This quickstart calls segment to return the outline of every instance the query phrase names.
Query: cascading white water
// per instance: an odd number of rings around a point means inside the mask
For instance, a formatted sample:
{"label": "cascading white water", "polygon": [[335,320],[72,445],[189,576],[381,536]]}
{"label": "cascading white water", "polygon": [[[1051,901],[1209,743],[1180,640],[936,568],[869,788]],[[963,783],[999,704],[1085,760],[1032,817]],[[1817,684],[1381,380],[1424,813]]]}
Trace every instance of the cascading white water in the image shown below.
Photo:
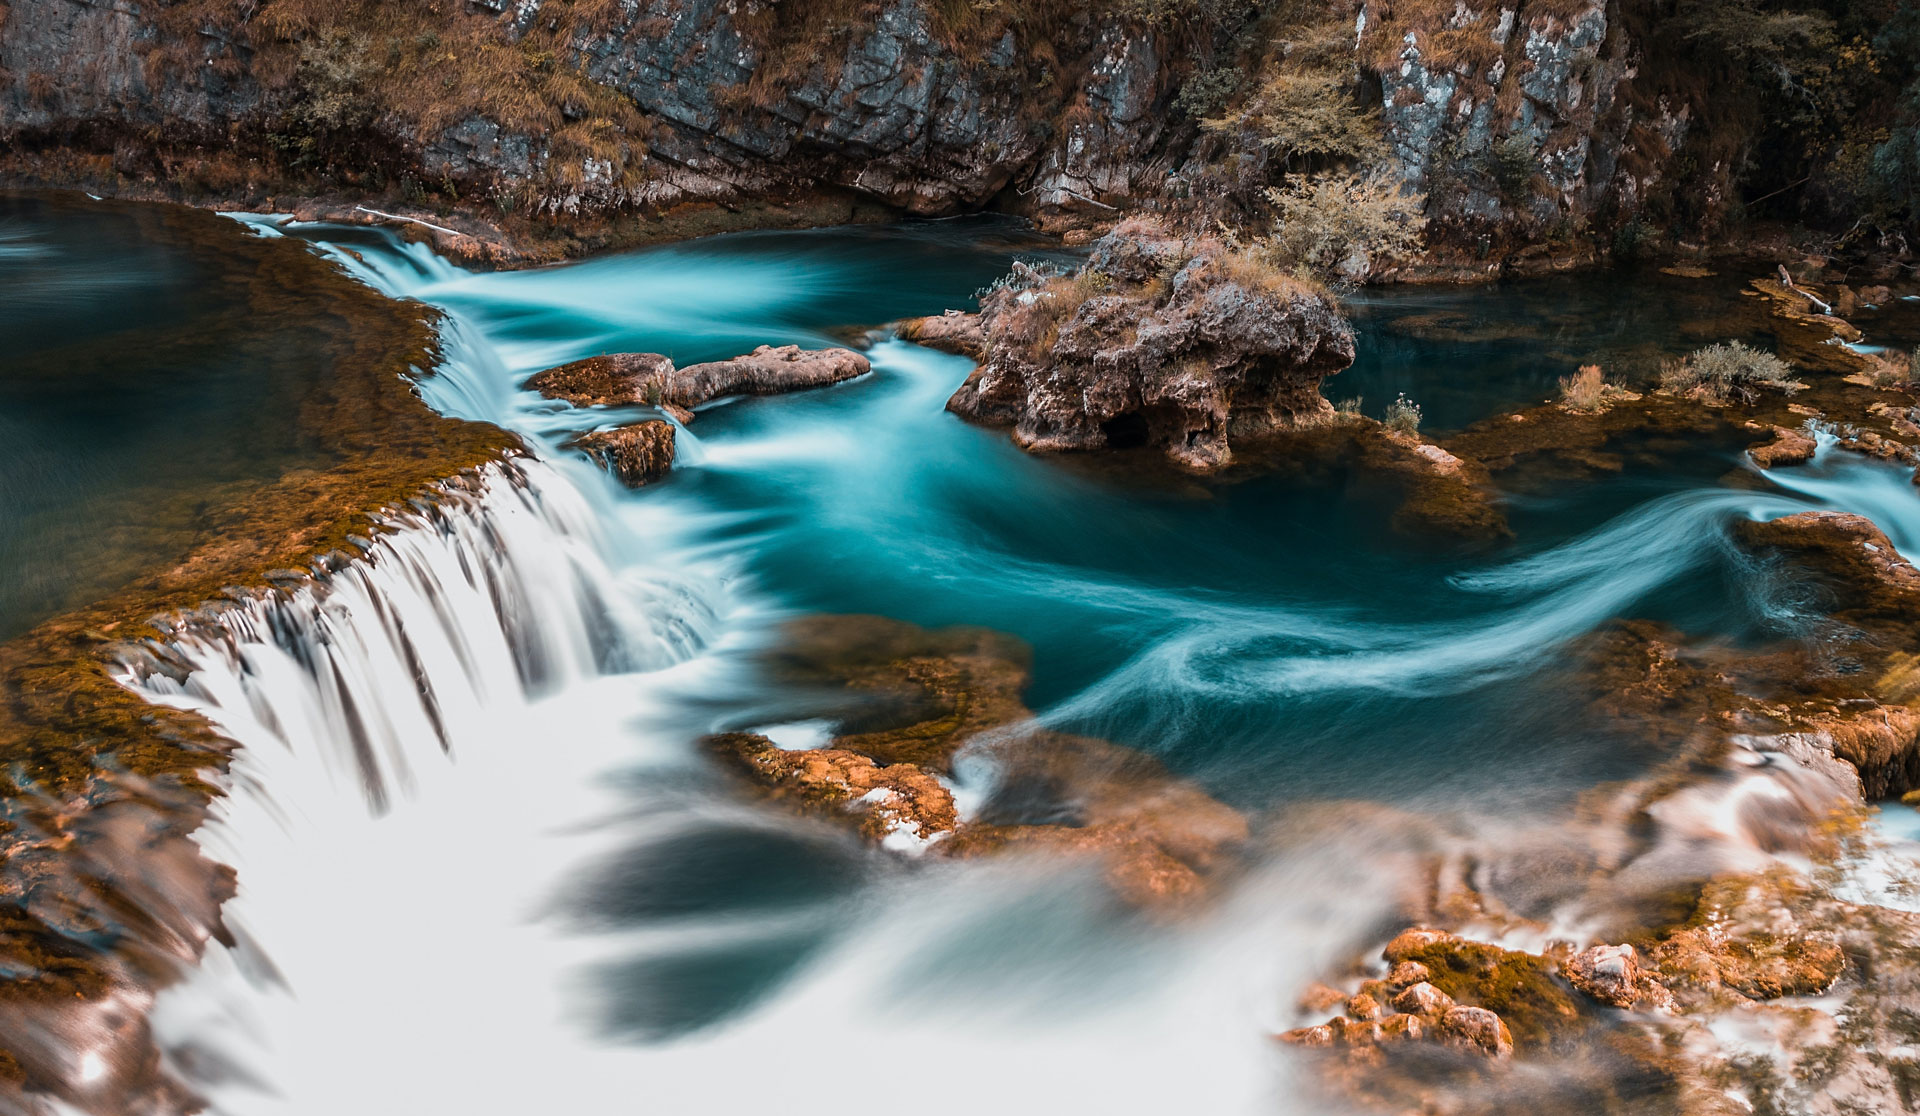
{"label": "cascading white water", "polygon": [[[363,561],[195,620],[149,663],[128,662],[125,681],[161,702],[203,711],[239,743],[231,791],[202,842],[239,872],[240,894],[227,908],[237,947],[214,950],[193,980],[162,995],[154,1020],[176,1066],[225,1113],[609,1112],[840,1111],[853,1104],[900,1103],[919,1111],[1304,1112],[1263,1032],[1285,1024],[1286,995],[1338,963],[1394,904],[1392,852],[1355,846],[1270,859],[1219,912],[1176,930],[1117,915],[1079,869],[927,863],[900,874],[841,836],[710,794],[688,741],[720,725],[723,699],[741,690],[742,659],[776,620],[728,554],[743,544],[693,499],[669,488],[633,501],[587,463],[552,454],[489,469],[432,504],[396,513]],[[1015,592],[1164,625],[1154,647],[1047,713],[1068,719],[1117,695],[1166,692],[1161,707],[1278,692],[1457,690],[1511,675],[1718,553],[1729,521],[1817,506],[1779,494],[1701,491],[1667,499],[1526,561],[1456,581],[1502,606],[1472,620],[1395,624],[1327,609],[1249,607],[1246,603],[958,546],[916,501],[897,451],[836,415],[716,442],[689,473],[818,472],[830,476],[839,505],[898,504],[925,530],[910,557],[929,583],[1001,590],[1009,566],[1023,573]],[[712,833],[769,833],[861,867],[862,883],[822,903],[673,914],[639,926],[596,923],[577,900],[641,847],[698,875]],[[337,257],[389,294],[431,296],[445,310],[443,363],[421,392],[439,411],[508,425],[545,455],[579,417],[514,388],[516,375],[577,353],[509,338],[458,311],[463,287],[481,283],[415,247]],[[653,1046],[621,1042],[646,983],[697,982],[684,960],[714,957],[741,966],[797,948],[808,958],[758,1010]],[[706,290],[654,275],[618,305],[575,307],[591,274],[531,276],[541,307],[601,315],[695,313]],[[875,348],[876,379],[903,383],[901,410],[934,415],[951,382],[951,360],[895,343]],[[951,468],[976,446],[926,446],[911,467]],[[762,282],[726,293],[777,305],[783,292]],[[1805,494],[1844,508],[1854,487]]]}
{"label": "cascading white water", "polygon": [[270,738],[299,753],[348,760],[371,805],[383,811],[397,789],[412,785],[420,741],[431,741],[444,751],[483,732],[487,718],[590,677],[663,667],[689,656],[711,633],[713,618],[690,593],[641,600],[618,582],[599,551],[599,526],[577,492],[542,462],[523,460],[492,466],[443,486],[436,501],[381,518],[384,532],[369,540],[365,556],[320,572],[312,583],[247,598],[186,625],[164,654],[173,672],[130,662],[126,682],[157,700],[205,711],[244,744]]}
{"label": "cascading white water", "polygon": [[[238,946],[213,951],[193,981],[162,996],[153,1020],[184,1076],[206,1089],[220,1112],[501,1111],[542,1107],[553,1095],[546,1073],[574,1048],[554,1031],[570,967],[582,959],[558,930],[535,921],[561,861],[593,852],[592,822],[616,807],[592,778],[642,739],[628,723],[648,708],[640,673],[697,686],[702,670],[693,660],[721,631],[720,592],[686,576],[624,577],[608,567],[599,525],[579,493],[547,464],[524,460],[489,467],[388,520],[363,557],[305,583],[195,614],[156,655],[130,659],[122,681],[158,702],[203,713],[239,744],[230,791],[201,841],[246,879],[226,912]],[[465,981],[485,981],[505,1021],[474,1014],[473,1005],[435,1005],[436,994]],[[435,1073],[476,1056],[530,1066],[522,1077],[476,1074],[465,1087]]]}
{"label": "cascading white water", "polygon": [[[193,616],[156,655],[128,661],[123,681],[159,702],[204,713],[240,744],[229,794],[202,841],[242,877],[226,917],[238,944],[213,950],[189,984],[163,994],[153,1018],[174,1065],[224,1113],[608,1111],[691,1113],[771,1101],[842,1041],[879,1068],[787,1098],[784,1111],[836,1111],[864,1080],[891,1091],[920,1079],[943,1094],[915,1104],[922,1112],[970,1111],[1011,1090],[1049,1108],[1097,1097],[1112,1111],[1162,1112],[1187,1101],[1239,1112],[1264,1093],[1256,1020],[1272,1008],[1250,1000],[1241,966],[1275,934],[1305,936],[1304,917],[1364,926],[1378,904],[1318,880],[1325,907],[1294,901],[1172,951],[1147,928],[1101,962],[1158,968],[1153,991],[1110,1016],[1098,1008],[1106,975],[1080,957],[1049,974],[1050,993],[991,1004],[940,971],[943,953],[1014,925],[1044,933],[1063,962],[1107,915],[1091,879],[1063,909],[1062,881],[1018,871],[922,878],[882,904],[774,1012],[722,1037],[653,1050],[600,1043],[587,1032],[577,983],[626,949],[679,944],[581,933],[562,918],[553,883],[641,834],[754,821],[711,803],[665,810],[637,825],[601,776],[624,763],[670,770],[679,756],[649,745],[646,717],[669,694],[725,686],[730,651],[701,595],[668,588],[635,609],[596,549],[594,525],[577,493],[544,464],[491,467],[430,505],[392,517],[365,557],[308,583]],[[993,1079],[955,1082],[949,1069],[908,1070],[933,1043],[997,1069]],[[1290,959],[1300,972],[1330,961],[1325,937]],[[1150,1024],[1171,1014],[1187,1020],[1176,1043]],[[808,1037],[822,1019],[838,1020],[834,1039]],[[916,998],[924,1016],[893,1017]],[[1067,990],[1089,1003],[1048,1003]]]}

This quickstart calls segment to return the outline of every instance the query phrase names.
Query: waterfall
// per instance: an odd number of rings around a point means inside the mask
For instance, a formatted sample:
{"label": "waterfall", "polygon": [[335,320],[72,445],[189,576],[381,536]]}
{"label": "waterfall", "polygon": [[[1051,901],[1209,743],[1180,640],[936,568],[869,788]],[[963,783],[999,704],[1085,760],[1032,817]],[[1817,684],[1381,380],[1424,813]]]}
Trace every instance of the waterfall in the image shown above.
{"label": "waterfall", "polygon": [[[1020,862],[898,864],[838,830],[743,800],[689,744],[702,733],[788,713],[745,655],[770,640],[776,602],[816,609],[845,595],[749,581],[755,549],[791,566],[851,566],[873,581],[906,580],[983,624],[1048,607],[1137,648],[1037,709],[1043,721],[1236,731],[1224,714],[1451,695],[1529,676],[1560,649],[1663,589],[1726,570],[1739,583],[1741,615],[1794,618],[1729,535],[1736,522],[1883,496],[1887,515],[1913,513],[1895,470],[1831,460],[1769,474],[1789,492],[1703,489],[1666,495],[1523,559],[1434,581],[1439,606],[1402,615],[1392,601],[1252,593],[1002,547],[994,516],[1030,504],[1092,533],[1128,504],[943,417],[938,404],[966,369],[898,341],[875,345],[871,381],[700,423],[674,483],[632,494],[561,446],[569,433],[624,413],[580,414],[515,386],[532,369],[658,332],[702,344],[733,313],[761,328],[825,272],[776,258],[767,274],[693,250],[507,275],[469,275],[414,245],[328,253],[373,287],[439,307],[442,357],[419,391],[435,410],[513,429],[533,454],[483,468],[382,517],[360,553],[183,615],[122,663],[120,681],[157,702],[201,712],[240,746],[202,846],[239,876],[220,947],[152,1009],[166,1063],[223,1114],[593,1112],[841,1111],[852,1098],[905,1094],[920,1111],[1307,1112],[1265,1034],[1288,1024],[1291,994],[1367,949],[1407,888],[1424,885],[1425,840],[1330,828],[1321,812],[1271,818],[1280,834],[1220,907],[1173,928],[1117,910],[1084,865]],[[1791,741],[1751,739],[1723,775],[1660,803],[1641,871],[1693,870],[1703,855],[1760,853],[1751,829],[1828,789],[1781,759]]]}
{"label": "waterfall", "polygon": [[[669,572],[624,560],[580,489],[551,464],[524,458],[486,466],[383,518],[356,558],[318,564],[309,577],[276,576],[276,588],[245,593],[162,622],[167,634],[124,657],[118,680],[154,702],[202,713],[239,746],[213,820],[197,837],[210,856],[237,869],[242,882],[222,915],[232,945],[212,947],[192,979],[161,994],[151,1016],[170,1069],[208,1097],[214,1112],[330,1112],[379,1092],[379,1111],[429,1111],[461,1089],[407,1078],[406,1066],[449,1067],[492,1041],[501,1060],[541,1047],[548,1063],[599,1049],[555,1022],[570,1013],[561,998],[595,945],[542,917],[564,863],[606,851],[593,823],[624,808],[597,778],[655,737],[685,741],[686,734],[635,731],[652,687],[681,689],[719,683],[729,639],[728,592],[690,561]],[[444,994],[479,978],[509,1022],[482,1019]],[[463,1111],[492,1110],[479,1075]],[[539,1106],[544,1096],[530,1090],[502,1108]],[[526,1074],[520,1088],[545,1088],[540,1074]]]}
{"label": "waterfall", "polygon": [[638,601],[621,586],[599,552],[599,531],[580,493],[538,460],[495,464],[441,485],[435,497],[378,519],[384,532],[365,542],[365,557],[318,568],[311,580],[194,613],[172,628],[173,642],[126,662],[123,682],[156,701],[202,712],[246,746],[271,741],[289,749],[332,757],[353,775],[376,810],[387,808],[395,788],[409,785],[421,740],[451,752],[454,740],[477,735],[484,719],[584,677],[663,667],[695,651],[709,631],[713,617],[685,592],[676,601]]}

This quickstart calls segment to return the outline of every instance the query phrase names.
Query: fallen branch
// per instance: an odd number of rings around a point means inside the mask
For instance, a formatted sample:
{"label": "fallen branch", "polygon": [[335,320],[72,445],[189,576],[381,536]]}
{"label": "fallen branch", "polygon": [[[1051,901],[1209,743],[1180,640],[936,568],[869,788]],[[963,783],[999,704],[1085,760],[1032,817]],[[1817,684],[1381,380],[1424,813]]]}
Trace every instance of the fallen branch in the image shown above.
{"label": "fallen branch", "polygon": [[420,219],[381,211],[360,205],[355,205],[355,210],[386,219],[415,224],[444,233],[455,236],[465,235],[455,230],[437,225]]}
{"label": "fallen branch", "polygon": [[[1117,207],[1099,201],[1072,189],[1062,186],[1055,186],[1048,188],[1106,210],[1117,211]],[[1029,196],[1043,188],[1037,184],[1031,187],[1023,188],[1016,187],[1016,192],[1022,196]]]}
{"label": "fallen branch", "polygon": [[1830,316],[1834,313],[1831,305],[1819,299],[1809,292],[1796,285],[1785,265],[1781,264],[1778,269],[1783,283],[1788,290],[1800,295],[1819,308],[1823,313]]}

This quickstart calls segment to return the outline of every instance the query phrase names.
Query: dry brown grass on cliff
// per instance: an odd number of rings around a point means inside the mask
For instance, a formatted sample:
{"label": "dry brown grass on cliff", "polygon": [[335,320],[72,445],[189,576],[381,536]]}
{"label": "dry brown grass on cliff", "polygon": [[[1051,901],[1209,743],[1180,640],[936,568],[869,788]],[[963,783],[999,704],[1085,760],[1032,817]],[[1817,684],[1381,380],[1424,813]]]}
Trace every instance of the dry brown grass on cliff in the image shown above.
{"label": "dry brown grass on cliff", "polygon": [[[1577,9],[1585,0],[1565,0],[1565,4],[1542,0],[1518,5],[1493,3],[1488,0],[1397,0],[1367,28],[1357,48],[1362,64],[1378,74],[1400,67],[1406,36],[1413,33],[1422,64],[1431,72],[1461,71],[1477,97],[1492,92],[1486,80],[1487,71],[1506,51],[1518,51],[1526,36],[1514,33],[1503,47],[1491,38],[1503,7],[1520,7],[1519,24],[1541,14],[1557,15],[1568,3]],[[1510,57],[1509,69],[1520,61]]]}
{"label": "dry brown grass on cliff", "polygon": [[1375,161],[1386,151],[1377,108],[1363,107],[1356,98],[1351,17],[1327,18],[1323,5],[1309,12],[1290,10],[1274,17],[1282,29],[1255,70],[1258,80],[1249,93],[1223,113],[1203,120],[1203,127],[1215,133],[1249,136],[1287,162],[1297,158],[1315,161]]}
{"label": "dry brown grass on cliff", "polygon": [[608,30],[622,15],[620,0],[548,0],[537,23],[516,43],[501,18],[469,11],[454,0],[391,3],[374,0],[190,0],[157,10],[162,43],[146,57],[151,80],[168,68],[186,71],[200,66],[201,27],[220,28],[255,50],[250,69],[262,83],[283,96],[285,108],[269,139],[296,170],[326,170],[341,154],[364,148],[368,126],[397,130],[400,141],[418,143],[475,114],[548,147],[550,190],[580,186],[588,159],[608,165],[614,182],[637,182],[650,125],[630,99],[587,78],[579,68],[571,45],[581,35]]}
{"label": "dry brown grass on cliff", "polygon": [[1258,247],[1229,250],[1218,255],[1214,265],[1226,279],[1251,292],[1272,296],[1278,301],[1288,301],[1298,297],[1325,297],[1326,290],[1323,284],[1284,265],[1269,252]]}
{"label": "dry brown grass on cliff", "polygon": [[1887,388],[1899,387],[1913,380],[1916,366],[1920,364],[1920,349],[1908,352],[1885,352],[1869,354],[1873,366],[1866,377],[1873,386]]}
{"label": "dry brown grass on cliff", "polygon": [[1277,213],[1276,228],[1267,241],[1267,250],[1280,263],[1300,267],[1324,281],[1361,282],[1388,259],[1408,257],[1421,250],[1426,222],[1423,197],[1405,193],[1397,174],[1383,166],[1362,174],[1331,173],[1290,177],[1285,186],[1267,191]]}

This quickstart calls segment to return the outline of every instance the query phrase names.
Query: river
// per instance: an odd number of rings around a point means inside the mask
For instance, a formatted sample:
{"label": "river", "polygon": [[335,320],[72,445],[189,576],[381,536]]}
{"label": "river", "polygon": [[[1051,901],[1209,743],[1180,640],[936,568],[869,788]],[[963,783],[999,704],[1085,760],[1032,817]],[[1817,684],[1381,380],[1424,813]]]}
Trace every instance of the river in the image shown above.
{"label": "river", "polygon": [[[1297,991],[1373,940],[1394,906],[1392,850],[1314,837],[1324,818],[1373,810],[1548,824],[1597,783],[1638,776],[1667,756],[1577,699],[1593,636],[1622,618],[1656,619],[1707,645],[1805,638],[1822,618],[1795,580],[1732,543],[1733,525],[1822,506],[1869,513],[1909,556],[1920,552],[1920,504],[1902,471],[1825,450],[1808,469],[1773,478],[1745,464],[1738,441],[1661,445],[1589,484],[1519,475],[1505,507],[1515,538],[1496,547],[1444,547],[1393,531],[1389,505],[1346,471],[1268,469],[1201,483],[1131,455],[1115,463],[1030,456],[941,409],[972,364],[880,332],[888,320],[963,306],[1016,258],[1070,258],[992,219],[723,237],[522,272],[470,273],[388,233],[246,217],[251,235],[304,238],[375,289],[443,310],[441,361],[419,391],[442,414],[503,425],[531,450],[432,506],[396,514],[367,561],[314,588],[227,613],[228,638],[190,643],[187,681],[130,669],[124,679],[156,700],[205,712],[243,747],[203,846],[240,875],[226,919],[237,940],[160,998],[154,1022],[172,1067],[227,1113],[826,1112],[871,1104],[919,1111],[1304,1112],[1288,1058],[1271,1041]],[[1084,865],[1040,859],[953,861],[878,848],[747,799],[694,743],[708,732],[760,730],[795,748],[825,741],[837,713],[765,666],[794,617],[855,613],[1008,632],[1032,647],[1036,723],[1143,751],[1254,821],[1250,863],[1215,904],[1177,921],[1119,906]],[[1398,391],[1430,402],[1429,421],[1444,430],[1547,396],[1556,377],[1591,359],[1639,370],[1700,344],[1723,287],[1625,312],[1618,284],[1588,277],[1503,286],[1464,321],[1446,297],[1390,292],[1355,300],[1362,361],[1326,388],[1376,413]],[[711,404],[680,432],[680,458],[666,482],[631,492],[562,444],[623,414],[575,410],[517,387],[532,371],[605,351],[661,351],[683,364],[792,341],[812,347],[859,340],[875,372],[829,390]],[[964,756],[951,779],[964,810],[1018,811],[1022,792]],[[5,227],[73,267],[87,303],[117,264],[73,250],[17,212]],[[0,568],[47,569],[77,561],[51,544],[23,553],[16,542]],[[149,268],[140,290],[197,289],[202,279]],[[200,391],[242,411],[274,405],[212,382]],[[17,336],[46,325],[0,319]]]}

